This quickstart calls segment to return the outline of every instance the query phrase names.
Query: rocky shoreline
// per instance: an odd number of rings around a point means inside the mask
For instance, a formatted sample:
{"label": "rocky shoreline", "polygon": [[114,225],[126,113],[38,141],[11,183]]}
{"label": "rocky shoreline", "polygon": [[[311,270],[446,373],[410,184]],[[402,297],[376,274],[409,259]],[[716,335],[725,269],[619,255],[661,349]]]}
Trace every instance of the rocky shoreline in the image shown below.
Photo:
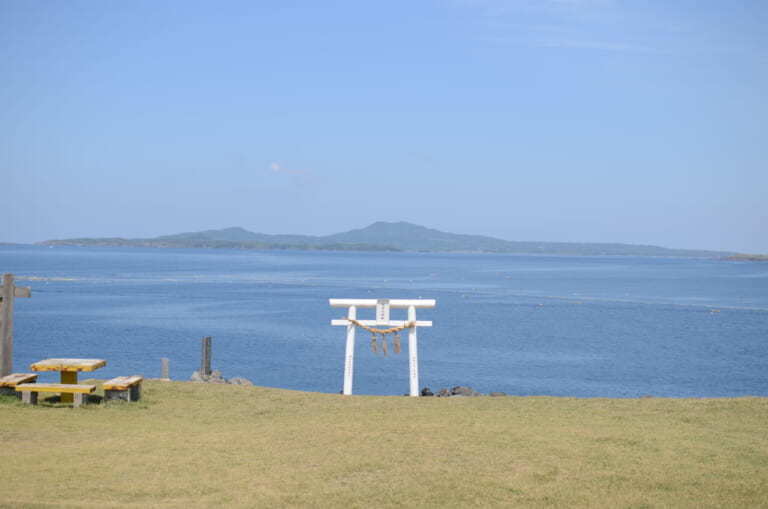
{"label": "rocky shoreline", "polygon": [[228,379],[224,378],[219,370],[213,370],[210,375],[201,374],[200,371],[194,371],[190,377],[190,381],[200,383],[223,384],[250,386],[255,385],[249,380],[242,377],[235,377]]}
{"label": "rocky shoreline", "polygon": [[[199,383],[226,384],[248,386],[255,386],[250,380],[242,377],[235,377],[228,379],[224,378],[219,370],[213,370],[210,375],[203,375],[198,371],[194,371],[190,377],[189,381]],[[420,392],[420,396],[425,397],[473,397],[486,396],[485,394],[479,392],[468,386],[455,386],[451,388],[442,388],[435,393],[428,387],[424,387]],[[487,396],[494,397],[501,397],[508,395],[503,392],[489,392]],[[410,396],[406,393],[405,396]]]}
{"label": "rocky shoreline", "polygon": [[725,260],[730,261],[741,261],[764,262],[768,262],[768,255],[752,254],[737,254],[730,256],[726,257]]}

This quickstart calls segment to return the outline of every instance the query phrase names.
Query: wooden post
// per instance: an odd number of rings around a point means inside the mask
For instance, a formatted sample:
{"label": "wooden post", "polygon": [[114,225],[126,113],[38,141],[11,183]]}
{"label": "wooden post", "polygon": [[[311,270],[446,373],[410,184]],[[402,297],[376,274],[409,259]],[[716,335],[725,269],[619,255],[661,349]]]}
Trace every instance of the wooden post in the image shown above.
{"label": "wooden post", "polygon": [[[410,375],[410,396],[415,397],[419,397],[418,351],[417,328],[414,326],[409,329],[408,335]],[[414,306],[408,306],[408,322],[416,322],[416,310]]]}
{"label": "wooden post", "polygon": [[13,274],[3,274],[2,299],[0,317],[0,356],[0,377],[13,373],[12,350],[13,344],[12,340],[14,287]]}
{"label": "wooden post", "polygon": [[13,372],[13,317],[14,299],[18,297],[28,298],[32,295],[29,287],[16,287],[14,284],[14,279],[12,274],[7,273],[3,275],[3,283],[0,292],[0,377],[8,375]]}
{"label": "wooden post", "polygon": [[[347,333],[345,359],[344,383],[343,390],[343,395],[352,395],[352,388],[354,365],[355,332],[356,326],[350,322],[347,326]],[[356,306],[350,306],[348,310],[348,319],[356,319]]]}
{"label": "wooden post", "polygon": [[202,376],[209,376],[211,373],[211,344],[212,338],[210,336],[202,338],[201,371],[200,372]]}
{"label": "wooden post", "polygon": [[[78,384],[78,371],[60,371],[60,384]],[[73,403],[74,397],[72,393],[61,393],[60,396],[60,403]]]}
{"label": "wooden post", "polygon": [[169,373],[169,359],[167,358],[161,358],[161,378],[164,380],[170,380]]}

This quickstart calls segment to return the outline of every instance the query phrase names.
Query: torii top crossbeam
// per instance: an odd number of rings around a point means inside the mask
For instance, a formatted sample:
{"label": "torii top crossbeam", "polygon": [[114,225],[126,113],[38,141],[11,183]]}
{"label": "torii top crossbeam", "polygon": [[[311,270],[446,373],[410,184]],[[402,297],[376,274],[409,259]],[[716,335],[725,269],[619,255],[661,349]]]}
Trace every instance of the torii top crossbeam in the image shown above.
{"label": "torii top crossbeam", "polygon": [[390,308],[407,308],[412,306],[416,308],[434,308],[436,305],[436,300],[432,299],[345,299],[331,298],[329,300],[331,307],[346,307],[355,306],[359,308],[363,307],[368,308],[376,307],[382,301],[387,301]]}
{"label": "torii top crossbeam", "polygon": [[[348,307],[347,319],[335,319],[330,322],[333,326],[347,326],[347,335],[343,394],[351,396],[354,364],[355,331],[357,326],[369,327],[382,326],[408,329],[409,362],[410,370],[410,395],[415,397],[419,395],[417,327],[432,327],[432,321],[416,321],[416,308],[433,308],[436,304],[435,299],[328,299],[331,307]],[[357,320],[357,308],[376,308],[375,320]],[[407,309],[407,320],[390,320],[390,308]]]}

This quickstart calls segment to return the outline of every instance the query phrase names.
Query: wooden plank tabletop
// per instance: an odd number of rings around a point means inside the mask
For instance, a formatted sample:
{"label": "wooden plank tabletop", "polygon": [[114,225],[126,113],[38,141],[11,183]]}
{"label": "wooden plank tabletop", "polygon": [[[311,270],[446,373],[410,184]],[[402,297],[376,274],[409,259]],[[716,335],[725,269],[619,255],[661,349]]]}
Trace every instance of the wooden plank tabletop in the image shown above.
{"label": "wooden plank tabletop", "polygon": [[125,390],[129,388],[133,385],[144,380],[142,376],[135,375],[133,376],[123,376],[117,377],[103,383],[102,385],[104,389],[109,390]]}
{"label": "wooden plank tabletop", "polygon": [[47,359],[31,364],[30,369],[34,371],[93,371],[106,365],[106,360],[98,359],[80,359],[55,358],[51,359]]}
{"label": "wooden plank tabletop", "polygon": [[94,392],[96,388],[96,385],[90,384],[62,384],[48,383],[42,384],[34,383],[32,384],[21,384],[16,386],[15,391],[20,392],[28,391],[37,392],[72,393],[84,393],[89,394]]}
{"label": "wooden plank tabletop", "polygon": [[0,378],[0,387],[14,387],[19,384],[29,382],[37,379],[38,375],[29,373],[14,373],[16,374],[11,374],[4,377]]}

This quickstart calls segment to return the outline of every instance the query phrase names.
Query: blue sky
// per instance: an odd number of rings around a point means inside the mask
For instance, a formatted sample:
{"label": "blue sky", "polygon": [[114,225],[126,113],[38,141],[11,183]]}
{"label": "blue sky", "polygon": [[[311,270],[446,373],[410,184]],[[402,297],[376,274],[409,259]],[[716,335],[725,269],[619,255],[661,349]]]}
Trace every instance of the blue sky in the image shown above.
{"label": "blue sky", "polygon": [[0,214],[0,241],[24,242],[79,236],[147,236],[238,225],[258,232],[324,234],[360,227],[377,220],[404,220],[453,232],[487,234],[513,240],[622,242],[768,253],[768,3],[761,1],[520,0],[176,2],[32,2],[0,1]]}

